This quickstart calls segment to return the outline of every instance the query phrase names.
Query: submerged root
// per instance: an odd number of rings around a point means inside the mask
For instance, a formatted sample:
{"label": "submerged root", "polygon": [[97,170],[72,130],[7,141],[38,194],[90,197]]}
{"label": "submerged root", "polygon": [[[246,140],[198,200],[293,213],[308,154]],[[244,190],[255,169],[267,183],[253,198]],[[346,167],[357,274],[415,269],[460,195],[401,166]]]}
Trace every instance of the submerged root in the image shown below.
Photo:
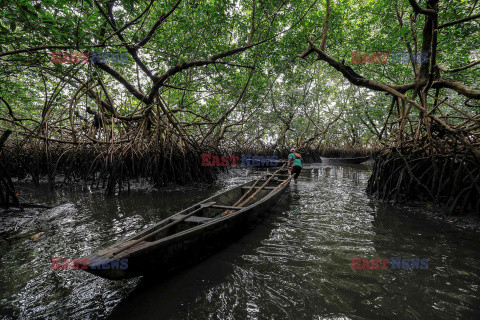
{"label": "submerged root", "polygon": [[184,184],[191,182],[200,182],[209,183],[214,181],[216,174],[220,168],[201,166],[201,155],[192,150],[186,151],[174,147],[156,146],[138,146],[126,145],[114,147],[110,146],[74,146],[50,145],[47,153],[43,145],[25,145],[21,146],[10,146],[5,148],[2,163],[9,168],[10,176],[20,179],[30,178],[37,185],[42,179],[46,179],[53,188],[60,178],[65,183],[82,182],[87,185],[105,188],[106,194],[113,194],[130,189],[130,180],[143,178],[158,187],[164,186],[169,183]]}
{"label": "submerged root", "polygon": [[474,161],[453,156],[441,156],[425,157],[413,154],[405,155],[398,152],[391,152],[379,156],[376,160],[372,175],[369,180],[366,192],[384,201],[391,201],[395,203],[409,201],[429,201],[446,206],[451,214],[463,214],[469,212],[480,212],[480,164]]}

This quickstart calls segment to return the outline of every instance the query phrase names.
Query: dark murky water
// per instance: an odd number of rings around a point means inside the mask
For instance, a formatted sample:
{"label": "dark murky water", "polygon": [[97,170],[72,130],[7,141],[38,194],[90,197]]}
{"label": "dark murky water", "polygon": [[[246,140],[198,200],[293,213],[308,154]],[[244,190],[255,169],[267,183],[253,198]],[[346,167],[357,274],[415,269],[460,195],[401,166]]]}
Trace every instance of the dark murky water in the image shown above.
{"label": "dark murky water", "polygon": [[[26,200],[62,205],[44,212],[7,213],[0,217],[0,314],[3,318],[44,319],[93,319],[98,318],[125,319],[347,319],[480,319],[480,241],[473,236],[435,227],[369,200],[364,192],[370,172],[361,168],[314,165],[303,171],[298,186],[292,185],[282,204],[278,205],[266,220],[243,238],[202,263],[160,281],[137,279],[112,282],[75,270],[51,270],[50,257],[76,258],[138,231],[177,211],[227,187],[236,185],[251,178],[243,171],[224,176],[215,188],[182,192],[137,191],[128,196],[107,197],[100,193],[78,192],[63,190],[52,193],[47,191],[20,189]],[[428,270],[351,270],[351,257],[374,258],[428,258]],[[47,234],[33,242],[28,236],[41,231]]]}

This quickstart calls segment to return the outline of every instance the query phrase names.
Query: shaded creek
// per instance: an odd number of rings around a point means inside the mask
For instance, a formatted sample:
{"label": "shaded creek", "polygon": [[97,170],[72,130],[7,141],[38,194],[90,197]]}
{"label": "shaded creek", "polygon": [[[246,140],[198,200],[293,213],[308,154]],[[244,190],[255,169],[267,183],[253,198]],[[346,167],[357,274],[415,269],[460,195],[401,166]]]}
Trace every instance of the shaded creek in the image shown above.
{"label": "shaded creek", "polygon": [[[35,319],[50,318],[91,319],[100,318],[123,319],[139,318],[146,319],[373,319],[377,317],[392,319],[480,319],[480,242],[476,236],[432,225],[420,218],[413,217],[416,209],[396,209],[374,202],[364,194],[370,171],[364,166],[330,166],[313,164],[303,169],[298,185],[292,185],[282,201],[265,220],[243,238],[201,263],[161,280],[139,279],[116,281],[105,280],[77,270],[51,270],[51,257],[74,258],[80,257],[141,230],[182,209],[220,191],[252,179],[247,170],[236,170],[222,176],[216,185],[208,188],[183,191],[134,191],[128,196],[107,197],[100,192],[76,191],[64,188],[51,192],[44,188],[20,185],[28,200],[60,206],[45,211],[33,210],[3,214],[0,219],[0,317],[8,319]],[[428,270],[353,270],[351,257],[374,258],[428,258]],[[41,230],[46,234],[35,242],[28,237]]]}

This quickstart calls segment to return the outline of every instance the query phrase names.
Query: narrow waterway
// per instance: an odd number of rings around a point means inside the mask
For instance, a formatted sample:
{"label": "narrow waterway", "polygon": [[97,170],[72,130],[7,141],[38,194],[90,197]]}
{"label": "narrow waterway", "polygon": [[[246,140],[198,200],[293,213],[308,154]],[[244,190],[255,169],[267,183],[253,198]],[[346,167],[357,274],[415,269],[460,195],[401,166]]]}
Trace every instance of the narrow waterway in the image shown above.
{"label": "narrow waterway", "polygon": [[[135,279],[120,281],[104,280],[77,270],[51,270],[51,257],[74,258],[84,255],[142,229],[181,209],[217,192],[251,179],[251,172],[240,170],[223,175],[216,186],[204,189],[163,191],[145,190],[132,192],[129,196],[106,197],[102,193],[61,189],[53,192],[25,185],[23,190],[31,195],[27,200],[62,205],[42,212],[8,213],[0,216],[0,315],[6,319],[67,319],[93,319],[97,318],[130,319],[352,319],[480,319],[480,242],[477,236],[435,226],[416,216],[415,209],[396,209],[374,202],[364,194],[370,171],[364,166],[327,166],[319,164],[309,166],[303,171],[298,185],[292,185],[282,201],[265,220],[243,238],[201,263],[161,280]],[[428,269],[396,270],[388,269],[352,270],[352,257],[388,259],[394,257],[428,259]],[[35,242],[28,236],[41,231],[46,234]]]}

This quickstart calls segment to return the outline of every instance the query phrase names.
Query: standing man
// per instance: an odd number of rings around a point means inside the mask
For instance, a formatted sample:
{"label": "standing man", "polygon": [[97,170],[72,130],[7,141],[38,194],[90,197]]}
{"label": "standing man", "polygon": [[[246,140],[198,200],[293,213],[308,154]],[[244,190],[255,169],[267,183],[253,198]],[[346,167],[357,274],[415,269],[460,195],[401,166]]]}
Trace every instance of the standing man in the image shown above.
{"label": "standing man", "polygon": [[[294,175],[294,183],[297,184],[297,180],[300,173],[302,169],[302,164],[301,160],[302,158],[300,154],[295,152],[295,151],[294,147],[290,150],[291,152],[288,156],[288,157],[287,169],[290,169],[291,174]],[[292,165],[291,169],[290,165]]]}

